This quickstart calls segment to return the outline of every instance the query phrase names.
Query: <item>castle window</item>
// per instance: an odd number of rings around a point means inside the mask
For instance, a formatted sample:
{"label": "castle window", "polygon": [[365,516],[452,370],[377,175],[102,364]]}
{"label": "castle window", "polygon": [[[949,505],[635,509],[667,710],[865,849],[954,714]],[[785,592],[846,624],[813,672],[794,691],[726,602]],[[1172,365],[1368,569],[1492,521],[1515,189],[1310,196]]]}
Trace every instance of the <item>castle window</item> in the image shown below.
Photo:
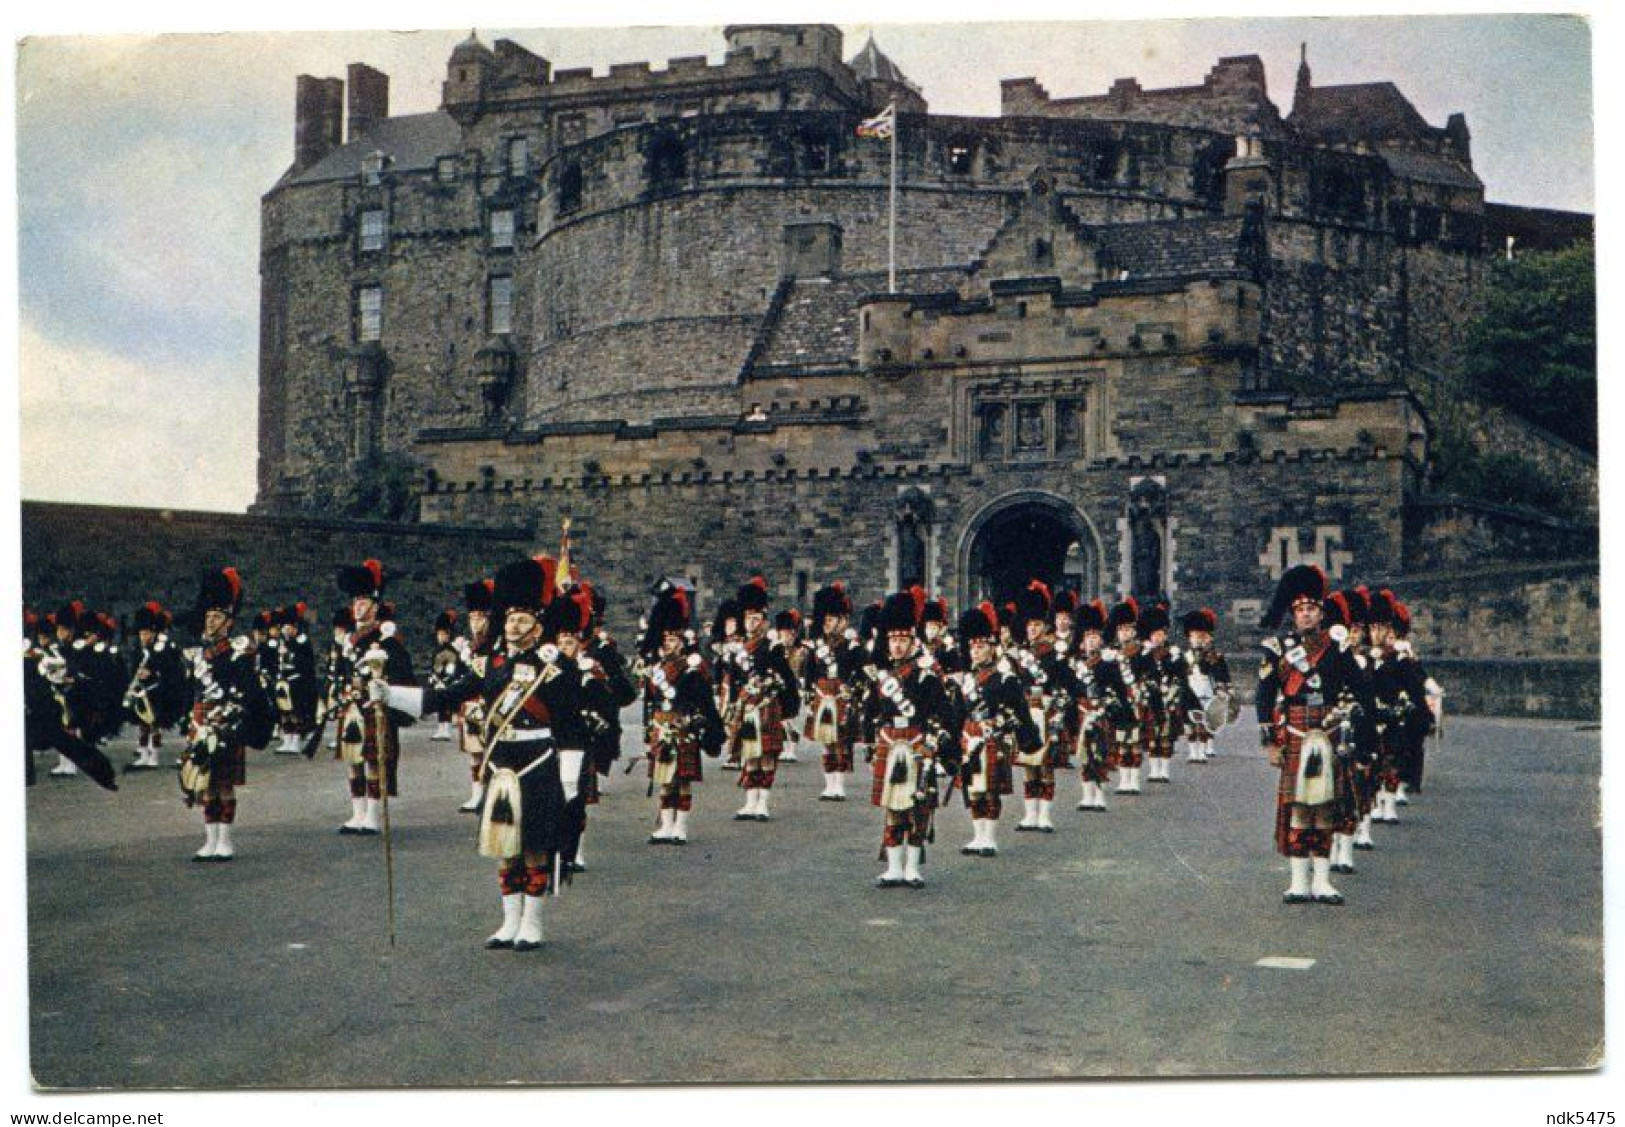
{"label": "castle window", "polygon": [[573,162],[564,166],[559,174],[558,191],[558,212],[563,213],[571,212],[582,206],[583,178],[580,165]]}
{"label": "castle window", "polygon": [[663,133],[653,139],[648,156],[647,174],[651,190],[669,189],[677,186],[686,178],[686,155],[681,141],[673,134]]}
{"label": "castle window", "polygon": [[436,181],[442,184],[449,184],[456,182],[458,171],[458,162],[456,157],[444,156],[437,159],[436,166]]}
{"label": "castle window", "polygon": [[1039,238],[1034,241],[1032,249],[1032,261],[1034,266],[1053,266],[1054,258],[1053,244],[1047,239]]}
{"label": "castle window", "polygon": [[557,122],[557,129],[558,141],[560,145],[572,145],[581,143],[585,137],[585,116],[579,113],[560,115]]}
{"label": "castle window", "polygon": [[529,156],[528,139],[524,137],[516,137],[508,140],[506,154],[507,171],[510,176],[519,177],[527,175],[529,171]]}
{"label": "castle window", "polygon": [[362,159],[362,176],[363,184],[369,186],[377,186],[381,184],[383,171],[385,163],[385,155],[380,151],[374,150]]}
{"label": "castle window", "polygon": [[824,137],[806,137],[804,148],[804,170],[808,173],[822,173],[830,170],[830,141]]}
{"label": "castle window", "polygon": [[1087,178],[1098,183],[1112,182],[1117,179],[1121,153],[1117,143],[1109,139],[1105,139],[1097,143],[1093,152],[1086,155],[1084,173]]}
{"label": "castle window", "polygon": [[515,226],[515,212],[511,209],[499,209],[491,212],[489,216],[489,231],[490,245],[492,249],[510,249],[514,246]]}
{"label": "castle window", "polygon": [[1082,457],[1084,453],[1083,428],[1085,414],[1083,400],[1063,399],[1056,402],[1056,452],[1059,457],[1068,458]]}
{"label": "castle window", "polygon": [[1031,459],[1044,457],[1048,452],[1048,446],[1043,402],[1020,402],[1016,406],[1015,450],[1018,457]]}
{"label": "castle window", "polygon": [[1414,212],[1415,220],[1415,238],[1419,240],[1435,240],[1439,238],[1441,227],[1441,215],[1438,209],[1427,207],[1417,207]]}
{"label": "castle window", "polygon": [[360,218],[360,249],[365,252],[382,250],[384,244],[385,234],[385,212],[379,208],[362,212]]}
{"label": "castle window", "polygon": [[977,443],[979,461],[1003,461],[1005,454],[1006,405],[1002,403],[989,403],[980,407]]}
{"label": "castle window", "polygon": [[365,286],[356,291],[357,339],[362,342],[374,342],[381,340],[382,304],[382,289],[377,286]]}
{"label": "castle window", "polygon": [[950,144],[948,151],[948,170],[951,175],[968,175],[972,172],[973,164],[973,149],[967,143],[958,142]]}
{"label": "castle window", "polygon": [[507,334],[512,332],[513,279],[509,276],[492,276],[488,281],[487,324],[488,332],[492,334]]}

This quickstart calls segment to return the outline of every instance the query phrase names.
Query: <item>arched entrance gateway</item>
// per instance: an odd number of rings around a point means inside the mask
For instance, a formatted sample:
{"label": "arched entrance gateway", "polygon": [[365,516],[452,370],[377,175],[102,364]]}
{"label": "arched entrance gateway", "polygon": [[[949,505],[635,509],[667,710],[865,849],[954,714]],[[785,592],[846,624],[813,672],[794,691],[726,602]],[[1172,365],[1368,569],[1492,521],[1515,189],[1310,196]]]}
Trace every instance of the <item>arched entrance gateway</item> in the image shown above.
{"label": "arched entrance gateway", "polygon": [[1016,593],[1034,578],[1044,581],[1053,591],[1076,590],[1085,601],[1099,595],[1101,547],[1096,530],[1076,507],[1061,497],[1038,491],[1024,491],[995,499],[976,513],[967,524],[961,540],[959,558],[959,605],[965,608],[986,598],[998,605],[1013,599]]}

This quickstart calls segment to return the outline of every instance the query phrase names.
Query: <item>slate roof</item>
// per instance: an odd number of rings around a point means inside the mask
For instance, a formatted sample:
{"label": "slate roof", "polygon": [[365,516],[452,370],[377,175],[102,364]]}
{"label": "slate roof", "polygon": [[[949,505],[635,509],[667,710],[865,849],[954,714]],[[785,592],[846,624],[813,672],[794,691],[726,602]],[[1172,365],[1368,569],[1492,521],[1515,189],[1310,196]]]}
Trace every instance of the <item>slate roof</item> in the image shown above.
{"label": "slate roof", "polygon": [[361,140],[342,145],[306,169],[284,181],[289,184],[305,184],[359,177],[364,156],[376,150],[384,151],[397,171],[417,171],[433,169],[437,157],[457,154],[462,148],[462,130],[447,113],[437,112],[386,118],[377,123],[371,132]]}
{"label": "slate roof", "polygon": [[897,65],[877,47],[871,35],[862,50],[847,64],[855,73],[860,80],[877,80],[898,83],[916,91],[920,88],[905,76]]}
{"label": "slate roof", "polygon": [[1395,175],[1407,179],[1466,189],[1483,189],[1482,181],[1467,167],[1454,159],[1435,153],[1394,146],[1378,146],[1378,150]]}
{"label": "slate roof", "polygon": [[1412,138],[1428,136],[1435,132],[1393,82],[1312,87],[1302,92],[1287,122],[1300,132],[1315,139],[1333,143],[1375,138]]}
{"label": "slate roof", "polygon": [[1127,270],[1133,280],[1155,279],[1172,280],[1243,271],[1249,268],[1242,237],[1245,220],[1241,217],[1160,221],[1099,227],[1093,231],[1103,253],[1105,263],[1112,271]]}

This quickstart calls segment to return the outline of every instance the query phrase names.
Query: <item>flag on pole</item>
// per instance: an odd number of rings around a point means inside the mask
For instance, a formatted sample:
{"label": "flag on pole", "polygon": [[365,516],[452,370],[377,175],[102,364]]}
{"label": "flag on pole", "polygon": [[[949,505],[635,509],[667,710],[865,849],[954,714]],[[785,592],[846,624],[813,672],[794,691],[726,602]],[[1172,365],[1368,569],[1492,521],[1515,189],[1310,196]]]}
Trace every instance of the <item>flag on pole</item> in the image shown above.
{"label": "flag on pole", "polygon": [[857,126],[856,133],[859,137],[882,139],[888,139],[893,136],[895,129],[895,103],[888,105],[885,110],[873,117],[863,121]]}

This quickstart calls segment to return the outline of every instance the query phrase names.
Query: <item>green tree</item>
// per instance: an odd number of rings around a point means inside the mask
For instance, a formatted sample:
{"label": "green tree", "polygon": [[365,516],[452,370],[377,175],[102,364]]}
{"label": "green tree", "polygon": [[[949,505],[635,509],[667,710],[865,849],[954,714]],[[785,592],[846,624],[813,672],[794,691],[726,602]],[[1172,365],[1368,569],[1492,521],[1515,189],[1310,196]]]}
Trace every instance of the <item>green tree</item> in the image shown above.
{"label": "green tree", "polygon": [[1463,354],[1463,371],[1492,401],[1590,452],[1597,449],[1595,248],[1585,243],[1557,252],[1527,254],[1496,264],[1483,311],[1469,324]]}

